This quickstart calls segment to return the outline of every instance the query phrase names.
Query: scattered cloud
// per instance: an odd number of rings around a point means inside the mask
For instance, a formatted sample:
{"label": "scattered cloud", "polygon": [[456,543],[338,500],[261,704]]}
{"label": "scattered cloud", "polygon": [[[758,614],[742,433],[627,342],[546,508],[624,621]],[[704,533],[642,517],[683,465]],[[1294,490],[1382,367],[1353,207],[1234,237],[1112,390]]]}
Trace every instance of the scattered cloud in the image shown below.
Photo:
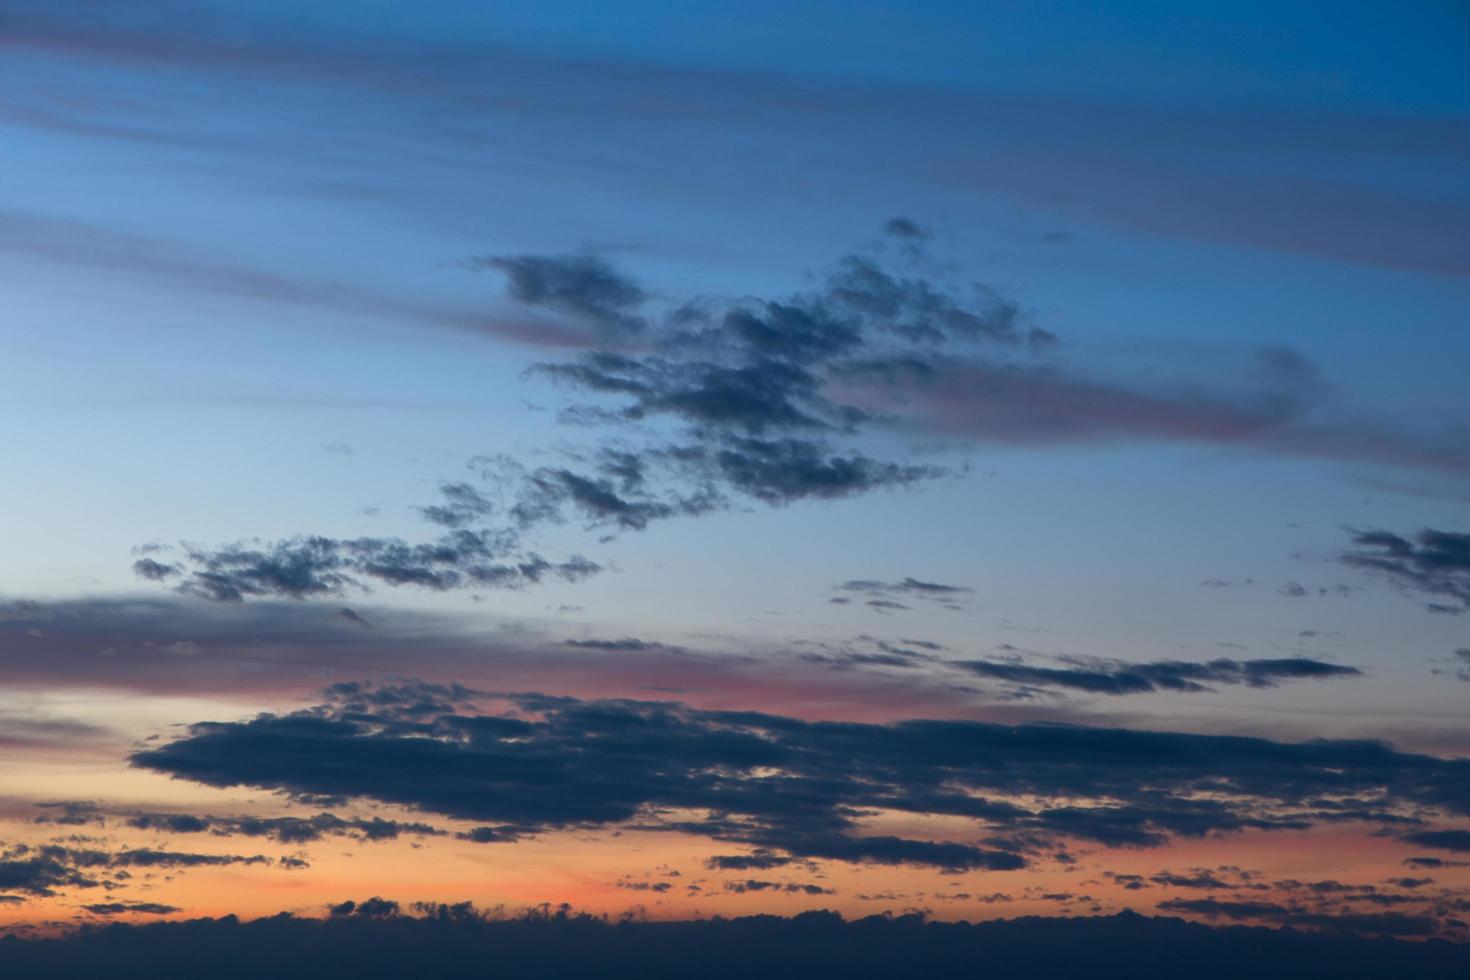
{"label": "scattered cloud", "polygon": [[1376,573],[1407,591],[1446,600],[1428,604],[1431,611],[1461,613],[1470,608],[1470,534],[1425,528],[1408,538],[1385,530],[1352,531],[1352,543],[1355,549],[1341,554],[1340,559],[1344,564]]}

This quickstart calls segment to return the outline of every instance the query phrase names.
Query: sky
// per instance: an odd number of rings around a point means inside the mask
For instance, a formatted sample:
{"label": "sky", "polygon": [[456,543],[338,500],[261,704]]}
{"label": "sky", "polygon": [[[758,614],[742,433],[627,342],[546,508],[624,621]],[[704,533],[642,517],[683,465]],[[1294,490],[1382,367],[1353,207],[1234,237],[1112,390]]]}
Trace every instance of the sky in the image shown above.
{"label": "sky", "polygon": [[652,921],[818,910],[970,921],[1121,913],[1387,937],[1470,939],[1470,385],[1470,15],[1461,3],[621,3],[0,2],[0,430],[8,447],[0,546],[0,929],[28,937],[91,922],[355,914],[344,902],[463,903],[518,912],[545,904]]}

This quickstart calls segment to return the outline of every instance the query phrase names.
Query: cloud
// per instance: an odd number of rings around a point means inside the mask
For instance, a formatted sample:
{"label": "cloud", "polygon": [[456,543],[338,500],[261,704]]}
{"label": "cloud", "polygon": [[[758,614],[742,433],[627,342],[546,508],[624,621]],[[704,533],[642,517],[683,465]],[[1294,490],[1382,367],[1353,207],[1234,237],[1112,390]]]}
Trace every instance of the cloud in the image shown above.
{"label": "cloud", "polygon": [[[853,596],[864,597],[864,605],[879,612],[904,611],[912,608],[905,603],[914,600],[929,602],[954,611],[964,608],[964,598],[974,592],[971,588],[921,580],[907,577],[896,581],[860,579],[849,580],[833,587],[833,591]],[[844,594],[828,599],[834,604],[846,604],[850,601]]]}
{"label": "cloud", "polygon": [[619,652],[638,651],[678,650],[682,648],[674,647],[655,641],[650,641],[629,637],[615,640],[601,639],[569,639],[564,641],[564,645],[575,648]]}
{"label": "cloud", "polygon": [[1232,901],[1207,898],[1203,899],[1173,899],[1158,903],[1160,911],[1183,912],[1211,918],[1269,922],[1289,927],[1354,934],[1393,936],[1429,936],[1439,931],[1440,923],[1435,917],[1428,915],[1412,915],[1390,912],[1362,913],[1321,913],[1256,901]]}
{"label": "cloud", "polygon": [[517,916],[496,915],[468,905],[425,902],[407,908],[389,899],[371,898],[333,904],[326,918],[282,914],[245,921],[236,917],[77,930],[52,938],[7,942],[0,949],[0,967],[15,976],[146,978],[160,976],[350,976],[359,978],[472,975],[491,960],[505,974],[658,978],[838,975],[853,978],[962,975],[980,961],[994,980],[1098,975],[1099,964],[1125,963],[1132,980],[1162,980],[1179,976],[1182,969],[1204,978],[1325,975],[1345,979],[1462,976],[1468,961],[1464,945],[1355,938],[1351,927],[1366,924],[1370,933],[1402,935],[1400,920],[1298,919],[1291,929],[1215,928],[1170,917],[1149,917],[1127,912],[1110,916],[1030,917],[979,923],[932,921],[920,913],[846,920],[830,911],[680,921],[631,919],[614,923],[567,907],[534,909]]}
{"label": "cloud", "polygon": [[442,504],[419,508],[426,520],[445,529],[437,539],[414,544],[398,538],[359,538],[297,537],[271,542],[245,541],[213,549],[187,545],[182,565],[164,566],[146,557],[135,562],[134,571],[147,580],[162,581],[178,576],[177,592],[219,602],[240,602],[248,598],[318,599],[368,591],[372,586],[411,586],[432,590],[522,588],[552,578],[576,582],[600,572],[601,566],[577,554],[554,562],[523,546],[517,527],[475,530],[465,526],[494,509],[475,488],[460,483],[441,486]]}
{"label": "cloud", "polygon": [[1437,530],[1425,528],[1408,538],[1385,530],[1352,531],[1352,543],[1356,549],[1343,553],[1339,558],[1344,564],[1376,573],[1408,591],[1446,599],[1449,603],[1434,603],[1429,606],[1433,611],[1462,612],[1470,607],[1470,534]]}
{"label": "cloud", "polygon": [[810,883],[786,883],[754,879],[747,879],[739,881],[725,881],[722,886],[725,891],[737,894],[768,892],[795,894],[803,894],[811,896],[837,894],[834,890]]}
{"label": "cloud", "polygon": [[1458,852],[1470,852],[1470,830],[1451,829],[1445,830],[1420,831],[1402,835],[1404,840],[1422,846]]}
{"label": "cloud", "polygon": [[1208,869],[1195,869],[1188,874],[1179,874],[1168,872],[1162,872],[1149,877],[1150,882],[1165,887],[1199,889],[1231,889],[1235,886],[1221,879]]}
{"label": "cloud", "polygon": [[884,233],[899,239],[913,239],[924,240],[933,236],[931,232],[911,219],[897,215],[884,223],[883,228]]}
{"label": "cloud", "polygon": [[643,289],[630,279],[615,270],[596,254],[566,256],[492,256],[469,259],[470,268],[499,270],[506,276],[508,297],[517,302],[530,306],[545,307],[568,314],[576,320],[594,323],[609,340],[642,332],[646,323],[634,313],[648,298]]}
{"label": "cloud", "polygon": [[111,851],[52,842],[45,844],[16,844],[0,848],[0,891],[21,892],[40,897],[59,895],[61,889],[89,889],[101,887],[115,887],[119,880],[127,880],[126,868],[155,868],[182,869],[239,865],[267,864],[270,860],[262,855],[207,854],[136,848]]}
{"label": "cloud", "polygon": [[[908,488],[964,470],[919,456],[903,442],[934,437],[1035,447],[1114,441],[1160,441],[1232,446],[1291,455],[1470,471],[1470,447],[1315,417],[1326,386],[1305,357],[1279,346],[1209,359],[1205,378],[1193,356],[1186,371],[1158,370],[1143,357],[1112,371],[1084,353],[1060,355],[1058,337],[1035,325],[1019,306],[979,282],[958,282],[911,237],[904,254],[854,253],[842,257],[813,288],[778,298],[674,299],[657,296],[594,255],[522,255],[474,260],[507,276],[509,297],[535,310],[550,309],[595,343],[570,359],[536,363],[527,374],[572,393],[562,417],[593,441],[554,452],[556,462],[532,467],[507,456],[476,457],[470,464],[493,493],[465,480],[442,483],[439,502],[417,508],[439,536],[416,543],[394,538],[341,539],[314,535],[186,549],[186,560],[170,565],[145,557],[133,565],[139,576],[219,601],[276,596],[308,600],[378,585],[443,590],[527,586],[553,576],[575,581],[601,569],[581,555],[550,563],[530,547],[540,529],[573,521],[598,532],[641,531],[654,522],[704,515],[754,503],[774,507]],[[955,592],[934,594],[910,580],[865,600],[876,611],[901,611],[905,597],[955,601]]]}
{"label": "cloud", "polygon": [[141,578],[151,581],[163,581],[179,573],[180,569],[176,565],[162,563],[150,558],[141,558],[133,563],[133,572]]}
{"label": "cloud", "polygon": [[83,910],[98,916],[112,916],[133,913],[152,915],[166,915],[181,911],[178,907],[158,903],[146,902],[114,902],[82,905]]}
{"label": "cloud", "polygon": [[1273,687],[1290,680],[1361,677],[1361,670],[1306,658],[1261,659],[1244,661],[1223,658],[1205,662],[1161,661],[1142,663],[1096,660],[1062,668],[1035,667],[1017,663],[982,660],[956,661],[957,665],[980,676],[1025,686],[1062,688],[1115,696],[1150,693],[1162,690],[1181,692],[1208,692],[1211,684],[1242,685],[1257,688]]}
{"label": "cloud", "polygon": [[[1381,743],[1338,741],[1291,743],[1246,738],[1029,724],[1016,726],[954,721],[909,721],[886,725],[805,721],[754,712],[702,711],[671,703],[519,695],[496,699],[500,714],[477,707],[488,698],[463,691],[424,699],[387,689],[344,683],[315,708],[243,721],[198,723],[179,739],[134,753],[132,764],[210,786],[252,786],[298,796],[356,798],[407,806],[519,835],[566,828],[625,826],[690,833],[788,857],[997,870],[1025,867],[1025,844],[1006,844],[1006,837],[1089,840],[1109,846],[1154,846],[1170,839],[1250,829],[1305,829],[1320,823],[1378,821],[1470,814],[1470,763],[1394,751]],[[870,810],[949,817],[987,840],[899,837],[865,825],[857,814]]]}
{"label": "cloud", "polygon": [[750,853],[737,855],[715,855],[706,860],[705,866],[712,870],[766,870],[791,864],[792,858],[763,849],[758,849]]}
{"label": "cloud", "polygon": [[317,841],[328,835],[349,836],[361,841],[396,840],[400,835],[443,836],[445,831],[420,822],[388,820],[380,817],[343,819],[327,811],[308,817],[266,817],[205,815],[159,812],[135,812],[124,816],[125,825],[136,829],[181,834],[208,832],[217,836],[267,837],[282,843],[296,844]]}

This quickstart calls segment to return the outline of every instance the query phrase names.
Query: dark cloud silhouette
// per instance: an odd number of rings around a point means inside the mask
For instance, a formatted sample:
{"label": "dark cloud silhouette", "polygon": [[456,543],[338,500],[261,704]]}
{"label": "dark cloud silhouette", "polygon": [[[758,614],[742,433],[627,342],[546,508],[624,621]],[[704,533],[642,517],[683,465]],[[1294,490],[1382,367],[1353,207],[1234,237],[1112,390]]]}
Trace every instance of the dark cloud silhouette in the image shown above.
{"label": "dark cloud silhouette", "polygon": [[[811,722],[752,712],[701,711],[670,703],[517,696],[500,699],[501,713],[487,712],[468,691],[426,699],[418,692],[340,684],[317,708],[242,721],[200,723],[182,738],[134,753],[133,764],[208,785],[261,787],[299,796],[359,798],[415,807],[515,836],[559,828],[621,826],[674,830],[747,845],[786,857],[1005,870],[1026,865],[1026,840],[1083,839],[1117,847],[1157,844],[1172,838],[1249,829],[1304,829],[1323,822],[1383,821],[1470,814],[1470,762],[1398,752],[1380,743],[1337,741],[1299,743],[1175,733],[944,721],[911,721],[887,725]],[[858,814],[866,808],[967,818],[988,841],[915,839],[866,833]],[[1015,796],[1046,802],[1010,803]]]}
{"label": "dark cloud silhouette", "polygon": [[1470,852],[1470,830],[1456,829],[1419,831],[1403,835],[1404,840],[1421,846],[1459,852]]}
{"label": "dark cloud silhouette", "polygon": [[150,558],[141,558],[133,563],[133,570],[139,577],[153,581],[163,581],[180,572],[179,568],[173,565],[162,563]]}
{"label": "dark cloud silhouette", "polygon": [[1465,867],[1470,866],[1470,862],[1450,860],[1437,857],[1423,856],[1416,856],[1404,859],[1401,863],[1405,866],[1420,869],[1439,869],[1451,867]]}
{"label": "dark cloud silhouette", "polygon": [[134,848],[111,851],[93,847],[79,847],[67,842],[53,842],[44,844],[16,844],[0,849],[0,891],[19,892],[40,897],[54,896],[64,889],[88,889],[115,886],[118,880],[126,880],[126,868],[157,868],[182,869],[239,865],[268,864],[270,859],[262,855],[251,856],[191,853],[144,848]]}
{"label": "dark cloud silhouette", "polygon": [[661,894],[670,891],[673,887],[671,883],[667,882],[625,881],[616,882],[616,887],[634,891],[648,891]]}
{"label": "dark cloud silhouette", "polygon": [[1196,869],[1188,874],[1181,874],[1162,872],[1149,877],[1150,882],[1165,887],[1199,889],[1231,889],[1235,886],[1223,880],[1207,869]]}
{"label": "dark cloud silhouette", "polygon": [[738,855],[716,855],[706,860],[705,865],[712,870],[766,870],[791,864],[792,858],[763,849],[758,849],[750,853]]}
{"label": "dark cloud silhouette", "polygon": [[1433,935],[1439,931],[1440,923],[1434,916],[1389,912],[1359,913],[1324,913],[1258,901],[1230,901],[1211,898],[1197,899],[1170,899],[1156,905],[1161,911],[1190,913],[1212,919],[1219,918],[1257,922],[1268,922],[1296,928],[1367,935],[1417,937]]}
{"label": "dark cloud silhouette", "polygon": [[939,583],[920,581],[909,576],[901,580],[890,582],[878,580],[850,580],[835,587],[842,591],[873,595],[893,595],[898,594],[919,597],[949,597],[972,593],[970,588]]}
{"label": "dark cloud silhouette", "polygon": [[427,836],[443,835],[445,831],[420,822],[388,820],[380,817],[344,819],[328,812],[306,817],[266,817],[199,815],[178,813],[138,812],[124,816],[125,825],[138,829],[181,834],[206,832],[219,836],[267,837],[282,843],[305,843],[319,840],[327,836],[349,836],[362,841],[394,840],[402,835]]}
{"label": "dark cloud silhouette", "polygon": [[133,567],[140,576],[158,581],[179,571],[178,592],[221,602],[239,602],[247,598],[316,599],[369,590],[370,586],[415,586],[435,591],[463,588],[520,588],[554,578],[575,582],[600,572],[601,566],[577,555],[555,563],[524,547],[516,528],[472,530],[465,525],[489,513],[492,505],[468,484],[446,484],[441,487],[443,503],[420,509],[426,520],[446,529],[436,540],[413,544],[397,538],[354,538],[299,537],[272,542],[243,542],[216,549],[187,547],[187,568],[159,575],[152,559],[140,559]]}
{"label": "dark cloud silhouette", "polygon": [[1256,688],[1273,687],[1290,680],[1360,677],[1363,673],[1357,669],[1305,658],[1262,659],[1242,661],[1222,658],[1206,662],[1164,661],[1129,663],[1118,661],[1088,661],[1082,664],[1058,668],[1040,667],[1005,661],[973,660],[957,661],[957,665],[980,676],[1030,687],[1054,687],[1108,695],[1122,695],[1152,693],[1157,691],[1204,692],[1212,690],[1210,684],[1243,685]]}
{"label": "dark cloud silhouette", "polygon": [[909,601],[919,600],[935,604],[947,609],[956,610],[962,609],[966,598],[974,592],[971,588],[904,577],[900,580],[852,579],[833,587],[833,592],[844,593],[828,600],[835,604],[848,604],[850,596],[865,597],[863,605],[880,612],[910,610]]}
{"label": "dark cloud silhouette", "polygon": [[95,915],[106,916],[134,913],[153,915],[166,915],[181,911],[178,907],[158,903],[146,902],[113,902],[82,905],[83,910]]}
{"label": "dark cloud silhouette", "polygon": [[601,258],[593,254],[567,256],[493,256],[470,259],[468,264],[473,268],[498,270],[506,276],[508,296],[514,301],[531,306],[546,307],[598,325],[606,335],[636,334],[645,327],[643,320],[634,313],[648,297],[641,287],[613,269]]}
{"label": "dark cloud silhouette", "polygon": [[1426,528],[1407,538],[1385,530],[1354,531],[1351,536],[1354,549],[1339,556],[1342,563],[1379,574],[1408,591],[1441,598],[1449,601],[1430,604],[1433,611],[1462,612],[1470,608],[1470,534],[1436,530]]}
{"label": "dark cloud silhouette", "polygon": [[725,891],[737,894],[768,892],[794,894],[803,894],[811,896],[837,894],[834,890],[828,889],[818,885],[807,883],[778,882],[756,879],[744,879],[746,880],[724,882],[722,886]]}
{"label": "dark cloud silhouette", "polygon": [[[1009,980],[1047,976],[1084,976],[1105,980],[1170,980],[1185,975],[1206,980],[1236,980],[1243,976],[1330,976],[1342,980],[1424,980],[1463,975],[1470,966],[1470,948],[1458,943],[1405,941],[1351,936],[1357,925],[1378,936],[1422,935],[1398,919],[1299,916],[1288,930],[1239,926],[1216,928],[1180,919],[1137,915],[1036,917],[978,923],[929,921],[920,913],[846,920],[831,911],[811,911],[789,918],[770,915],[690,921],[609,921],[563,908],[540,908],[514,918],[495,917],[465,904],[418,903],[408,911],[395,902],[374,898],[334,905],[325,919],[282,914],[244,923],[235,917],[87,928],[61,936],[0,942],[0,969],[13,976],[148,978],[160,976],[206,976],[228,980],[257,978],[459,976],[483,972],[488,961],[505,975],[586,976],[664,980],[693,976],[730,978],[832,975],[857,978],[963,975],[983,962],[986,977]],[[1189,914],[1225,914],[1216,905]]]}

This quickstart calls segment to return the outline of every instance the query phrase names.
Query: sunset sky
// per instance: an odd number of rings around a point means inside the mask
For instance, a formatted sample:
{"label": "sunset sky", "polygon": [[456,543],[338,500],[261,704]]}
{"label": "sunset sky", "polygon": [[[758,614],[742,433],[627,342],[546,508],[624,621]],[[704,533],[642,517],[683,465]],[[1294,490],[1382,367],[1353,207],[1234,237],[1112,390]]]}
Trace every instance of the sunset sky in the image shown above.
{"label": "sunset sky", "polygon": [[82,922],[325,914],[347,900],[556,906],[653,919],[830,909],[849,917],[920,910],[945,921],[1120,912],[1392,937],[1470,939],[1470,17],[1461,3],[678,2],[600,3],[0,0],[0,434],[0,929],[27,936]]}

